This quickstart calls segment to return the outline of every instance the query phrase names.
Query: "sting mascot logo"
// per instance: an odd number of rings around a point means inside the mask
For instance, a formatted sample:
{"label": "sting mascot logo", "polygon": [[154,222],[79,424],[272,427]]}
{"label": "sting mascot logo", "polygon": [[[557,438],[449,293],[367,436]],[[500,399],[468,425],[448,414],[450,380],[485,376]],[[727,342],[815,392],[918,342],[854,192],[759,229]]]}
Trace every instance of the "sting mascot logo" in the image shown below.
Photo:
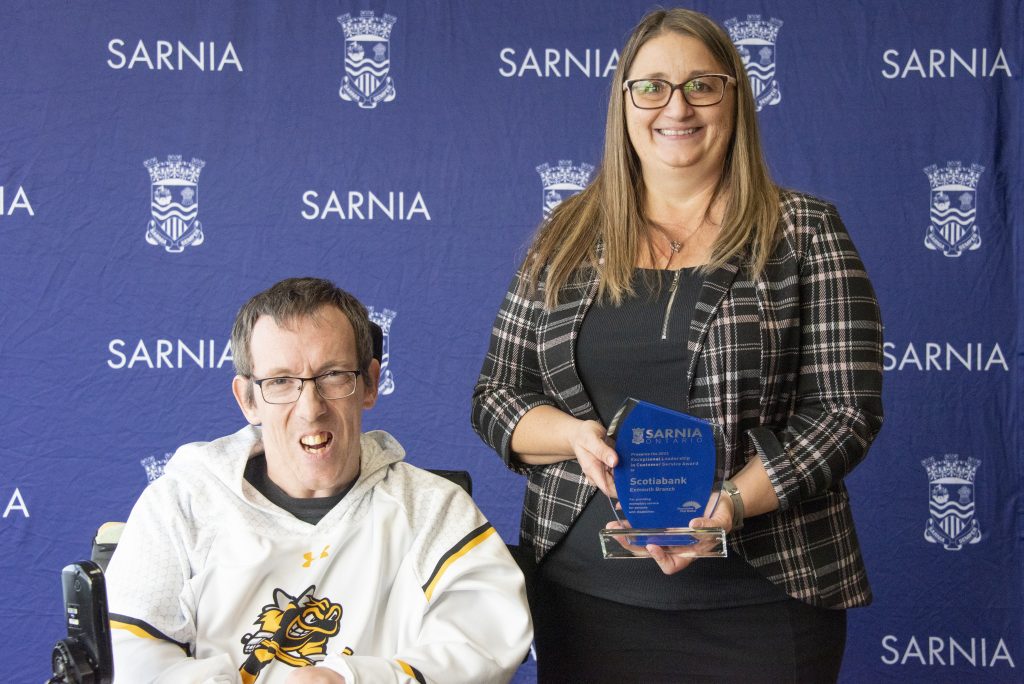
{"label": "sting mascot logo", "polygon": [[[281,589],[274,590],[274,603],[266,605],[255,622],[260,628],[255,634],[246,634],[241,640],[244,652],[248,657],[240,669],[242,684],[254,684],[262,670],[276,659],[294,667],[302,667],[312,665],[325,658],[327,640],[338,633],[343,610],[341,606],[325,598],[318,599],[313,594],[315,590],[314,584],[294,598]],[[351,654],[350,649],[345,649],[346,653]]]}

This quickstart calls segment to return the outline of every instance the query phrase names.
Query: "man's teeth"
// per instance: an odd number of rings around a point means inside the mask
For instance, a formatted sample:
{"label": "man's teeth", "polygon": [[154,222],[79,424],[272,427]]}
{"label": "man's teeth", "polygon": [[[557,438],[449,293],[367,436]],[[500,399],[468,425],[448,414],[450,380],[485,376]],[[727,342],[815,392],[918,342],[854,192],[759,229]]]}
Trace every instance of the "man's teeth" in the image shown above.
{"label": "man's teeth", "polygon": [[300,438],[300,443],[306,446],[318,446],[328,442],[328,435],[325,433],[321,433],[316,435],[308,435]]}
{"label": "man's teeth", "polygon": [[681,136],[693,134],[698,129],[694,128],[681,130],[677,129],[660,129],[660,131],[663,135],[670,136]]}

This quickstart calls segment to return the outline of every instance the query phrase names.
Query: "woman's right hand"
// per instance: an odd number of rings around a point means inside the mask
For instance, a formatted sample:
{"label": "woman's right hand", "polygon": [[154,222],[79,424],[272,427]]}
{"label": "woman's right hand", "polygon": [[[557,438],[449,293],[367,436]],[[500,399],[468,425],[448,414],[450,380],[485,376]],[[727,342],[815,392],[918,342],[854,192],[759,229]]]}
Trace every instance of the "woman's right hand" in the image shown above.
{"label": "woman's right hand", "polygon": [[588,481],[599,488],[606,495],[613,498],[617,497],[611,469],[617,464],[618,458],[616,453],[607,441],[607,430],[598,421],[590,420],[584,421],[580,420],[569,436],[570,447]]}
{"label": "woman's right hand", "polygon": [[607,441],[607,431],[601,423],[595,420],[580,420],[553,406],[544,405],[533,408],[523,415],[513,432],[511,442],[512,451],[521,462],[530,465],[546,465],[576,458],[588,481],[609,496],[615,497],[614,481],[610,469],[618,463],[618,456]]}

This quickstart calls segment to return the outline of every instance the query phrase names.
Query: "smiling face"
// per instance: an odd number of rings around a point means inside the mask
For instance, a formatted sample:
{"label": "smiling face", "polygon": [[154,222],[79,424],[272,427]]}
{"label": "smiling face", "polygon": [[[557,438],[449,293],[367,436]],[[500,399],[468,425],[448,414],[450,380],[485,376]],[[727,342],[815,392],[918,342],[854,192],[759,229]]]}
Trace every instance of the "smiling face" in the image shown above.
{"label": "smiling face", "polygon": [[[728,86],[723,101],[713,106],[694,107],[686,102],[680,89],[673,93],[670,102],[664,108],[648,110],[635,107],[628,93],[623,93],[627,129],[630,141],[639,159],[645,180],[649,183],[684,171],[710,183],[716,181],[722,174],[726,157],[735,126],[735,88]],[[702,74],[715,73],[728,73],[699,39],[666,30],[649,40],[639,49],[625,80],[659,78],[678,84]]]}
{"label": "smiling face", "polygon": [[[362,411],[373,406],[376,400],[379,363],[372,361],[368,381],[360,374],[353,395],[341,399],[327,400],[322,398],[311,381],[305,383],[298,401],[290,404],[267,404],[258,387],[249,403],[250,380],[237,375],[233,382],[234,395],[249,422],[261,425],[269,478],[280,488],[295,499],[337,495],[359,475],[361,419]],[[312,377],[334,370],[358,370],[358,357],[353,329],[348,319],[337,307],[324,305],[312,316],[301,316],[280,326],[270,316],[262,316],[256,321],[251,338],[252,371],[255,378],[280,377]]]}

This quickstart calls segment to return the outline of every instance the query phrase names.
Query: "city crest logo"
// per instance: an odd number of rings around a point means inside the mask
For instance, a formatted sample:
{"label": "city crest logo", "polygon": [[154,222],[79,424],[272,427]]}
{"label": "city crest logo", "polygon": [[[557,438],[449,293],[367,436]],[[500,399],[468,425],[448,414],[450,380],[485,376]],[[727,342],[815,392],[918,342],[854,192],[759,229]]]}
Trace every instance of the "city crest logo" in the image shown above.
{"label": "city crest logo", "polygon": [[144,162],[151,178],[151,216],[145,236],[147,243],[155,246],[160,245],[169,253],[180,253],[188,245],[197,246],[203,244],[204,236],[198,216],[199,207],[198,194],[198,180],[205,161],[194,158],[189,162],[183,162],[181,155],[169,155],[166,162],[159,162],[155,157]]}
{"label": "city crest logo", "polygon": [[582,163],[575,166],[571,160],[560,160],[557,165],[553,167],[546,163],[536,167],[537,171],[541,178],[543,189],[543,219],[549,218],[552,211],[565,199],[582,191],[589,182],[594,169],[593,165]]}
{"label": "city crest logo", "polygon": [[148,483],[153,483],[163,475],[166,465],[172,456],[172,452],[167,452],[162,457],[150,456],[141,459],[140,464],[144,469]]}
{"label": "city crest logo", "polygon": [[743,61],[754,95],[756,112],[767,106],[776,105],[781,101],[781,92],[776,77],[776,39],[783,22],[777,19],[762,20],[760,15],[749,15],[744,22],[734,18],[723,22]]}
{"label": "city crest logo", "polygon": [[977,185],[985,167],[975,164],[966,169],[959,161],[949,161],[944,169],[932,164],[924,169],[930,183],[930,224],[927,228],[924,243],[928,249],[941,251],[946,257],[959,257],[965,250],[977,250],[981,245],[981,235],[975,222],[976,216]]}
{"label": "city crest logo", "polygon": [[397,314],[395,311],[385,308],[378,312],[370,305],[367,309],[370,320],[380,326],[383,333],[380,367],[380,378],[377,391],[382,395],[388,395],[394,392],[395,384],[392,370],[388,368],[390,359],[390,327]]}
{"label": "city crest logo", "polygon": [[373,11],[368,10],[353,18],[350,13],[337,17],[346,37],[345,52],[345,72],[338,95],[344,101],[356,102],[360,108],[375,109],[380,103],[394,101],[396,94],[393,79],[388,75],[390,67],[390,35],[397,18],[389,13],[378,18]]}
{"label": "city crest logo", "polygon": [[924,537],[928,542],[942,544],[945,550],[958,551],[966,544],[975,544],[981,541],[982,535],[978,522],[975,518],[975,474],[982,461],[974,458],[961,458],[955,454],[946,454],[942,460],[930,457],[922,461],[929,479],[929,507],[930,517],[925,526]]}

